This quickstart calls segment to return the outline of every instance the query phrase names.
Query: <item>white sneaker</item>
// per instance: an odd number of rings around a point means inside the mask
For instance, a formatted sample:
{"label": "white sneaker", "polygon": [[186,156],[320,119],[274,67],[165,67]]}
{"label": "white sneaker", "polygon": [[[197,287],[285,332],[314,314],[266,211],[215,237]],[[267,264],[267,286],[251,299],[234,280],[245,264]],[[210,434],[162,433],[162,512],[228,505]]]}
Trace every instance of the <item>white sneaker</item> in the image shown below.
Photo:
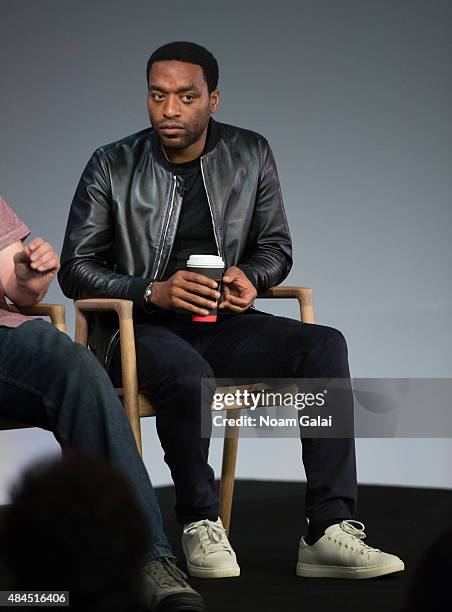
{"label": "white sneaker", "polygon": [[237,563],[236,556],[227,538],[221,519],[219,518],[215,522],[206,519],[186,524],[183,529],[182,542],[183,551],[186,556],[188,575],[201,578],[215,578],[240,576],[240,568]]}
{"label": "white sneaker", "polygon": [[366,537],[364,531],[364,524],[358,521],[350,520],[345,520],[340,523],[332,525],[325,530],[325,534],[317,542],[310,546],[301,537],[296,572],[296,576],[358,579],[371,578],[405,570],[403,560],[394,555],[386,553],[365,544],[362,540]]}

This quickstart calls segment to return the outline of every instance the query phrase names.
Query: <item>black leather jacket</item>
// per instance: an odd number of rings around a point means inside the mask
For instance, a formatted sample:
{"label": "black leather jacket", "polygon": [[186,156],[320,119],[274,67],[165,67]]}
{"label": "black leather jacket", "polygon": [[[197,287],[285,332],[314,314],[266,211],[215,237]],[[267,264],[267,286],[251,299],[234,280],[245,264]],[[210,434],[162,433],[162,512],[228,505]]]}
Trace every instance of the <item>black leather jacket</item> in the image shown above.
{"label": "black leather jacket", "polygon": [[[161,278],[170,255],[177,228],[183,193],[181,178],[174,175],[160,162],[158,138],[150,128],[96,150],[84,170],[71,206],[62,253],[59,281],[65,296],[75,299],[90,297],[115,297],[133,300],[136,311],[143,312],[143,298],[145,289],[150,280]],[[288,274],[292,264],[291,240],[282,200],[279,181],[273,155],[265,138],[254,132],[215,122],[220,131],[220,137],[214,148],[201,157],[201,170],[211,214],[218,253],[225,261],[226,268],[236,264],[243,270],[259,292],[281,283]],[[90,346],[107,366],[119,325],[111,312],[93,317],[90,324]]]}

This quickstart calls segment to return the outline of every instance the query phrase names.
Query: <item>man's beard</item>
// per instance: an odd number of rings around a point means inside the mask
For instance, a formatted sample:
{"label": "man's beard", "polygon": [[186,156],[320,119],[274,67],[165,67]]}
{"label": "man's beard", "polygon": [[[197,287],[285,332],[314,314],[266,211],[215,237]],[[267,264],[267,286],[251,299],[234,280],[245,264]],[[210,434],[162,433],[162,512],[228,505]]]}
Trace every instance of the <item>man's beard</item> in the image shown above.
{"label": "man's beard", "polygon": [[161,145],[168,149],[183,150],[196,142],[200,137],[209,122],[210,114],[205,121],[200,121],[194,124],[189,125],[177,123],[177,127],[183,127],[184,129],[180,134],[170,135],[163,133],[158,126],[153,124],[154,129],[159,137]]}

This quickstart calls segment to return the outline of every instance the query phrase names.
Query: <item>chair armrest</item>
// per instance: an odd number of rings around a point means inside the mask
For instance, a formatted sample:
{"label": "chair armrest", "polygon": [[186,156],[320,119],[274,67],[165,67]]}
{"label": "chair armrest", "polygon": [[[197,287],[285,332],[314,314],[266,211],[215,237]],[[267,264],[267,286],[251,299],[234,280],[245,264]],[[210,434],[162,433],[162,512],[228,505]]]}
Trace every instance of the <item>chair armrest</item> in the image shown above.
{"label": "chair armrest", "polygon": [[294,298],[298,300],[300,311],[300,320],[306,323],[315,323],[312,298],[312,288],[300,286],[282,286],[276,286],[258,295],[258,299],[265,298]]}
{"label": "chair armrest", "polygon": [[[75,301],[76,319],[75,340],[85,346],[87,346],[88,338],[88,329],[86,316],[82,313],[87,312],[115,311],[118,317],[120,326],[126,330],[126,336],[133,332],[133,302],[129,300],[114,298],[90,298]],[[258,295],[258,299],[280,298],[294,298],[298,300],[300,311],[300,320],[306,323],[315,323],[312,298],[312,288],[300,286],[286,286],[276,286]],[[122,338],[124,332],[120,331]]]}
{"label": "chair armrest", "polygon": [[8,306],[11,311],[23,314],[29,316],[49,316],[53,325],[66,334],[65,306],[61,304],[50,304],[42,303],[37,305],[24,307],[10,304]]}
{"label": "chair armrest", "polygon": [[116,298],[90,298],[76,300],[74,303],[76,313],[75,336],[75,341],[87,347],[88,343],[88,328],[86,315],[83,313],[90,312],[94,312],[111,311],[116,312],[119,320],[120,332],[122,337],[122,332],[121,328],[125,328],[127,334],[127,327],[133,332],[133,301]]}

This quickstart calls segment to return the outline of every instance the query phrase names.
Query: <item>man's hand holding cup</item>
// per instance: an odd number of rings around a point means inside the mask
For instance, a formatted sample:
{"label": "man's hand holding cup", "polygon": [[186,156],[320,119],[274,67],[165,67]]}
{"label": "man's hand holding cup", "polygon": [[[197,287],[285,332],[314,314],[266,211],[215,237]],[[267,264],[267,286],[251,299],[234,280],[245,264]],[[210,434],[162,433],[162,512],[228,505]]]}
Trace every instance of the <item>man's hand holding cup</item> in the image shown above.
{"label": "man's hand holding cup", "polygon": [[224,269],[224,264],[221,257],[205,255],[192,255],[187,262],[187,270],[180,270],[175,273],[166,281],[155,281],[153,285],[151,302],[161,308],[169,310],[184,310],[192,313],[192,320],[196,321],[211,322],[216,320],[216,308],[221,295],[220,291],[222,274]]}

